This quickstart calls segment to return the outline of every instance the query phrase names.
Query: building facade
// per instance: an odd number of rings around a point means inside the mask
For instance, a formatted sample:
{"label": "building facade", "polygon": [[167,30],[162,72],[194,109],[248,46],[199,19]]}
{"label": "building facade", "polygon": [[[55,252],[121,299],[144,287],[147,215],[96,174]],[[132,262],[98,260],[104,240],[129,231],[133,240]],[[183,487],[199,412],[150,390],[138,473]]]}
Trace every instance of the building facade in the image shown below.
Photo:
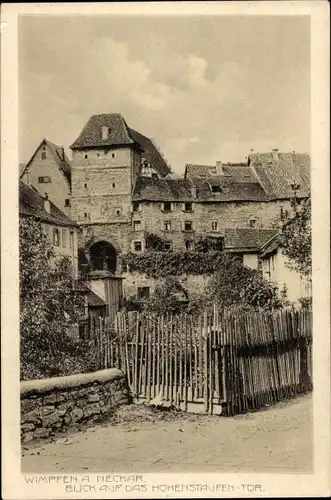
{"label": "building facade", "polygon": [[43,139],[29,161],[20,168],[20,178],[25,184],[34,187],[44,197],[46,193],[49,199],[63,212],[70,217],[71,179],[71,169],[70,162],[62,146],[58,146],[46,139]]}
{"label": "building facade", "polygon": [[67,257],[72,261],[73,274],[74,278],[78,278],[78,235],[79,229],[77,224],[66,216],[57,206],[46,197],[41,196],[35,189],[27,185],[22,181],[19,182],[19,213],[20,217],[31,217],[39,221],[42,225],[45,234],[52,248],[54,255],[54,259],[62,257]]}

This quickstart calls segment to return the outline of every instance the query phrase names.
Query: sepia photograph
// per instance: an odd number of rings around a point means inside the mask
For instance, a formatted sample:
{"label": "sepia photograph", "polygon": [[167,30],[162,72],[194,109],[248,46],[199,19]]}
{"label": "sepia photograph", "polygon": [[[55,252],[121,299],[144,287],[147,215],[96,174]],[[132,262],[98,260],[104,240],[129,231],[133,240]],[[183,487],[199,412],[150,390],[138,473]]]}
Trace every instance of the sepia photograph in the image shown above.
{"label": "sepia photograph", "polygon": [[[20,447],[19,466],[29,488],[48,485],[48,498],[65,498],[51,495],[53,486],[73,498],[145,497],[266,496],[264,484],[256,479],[238,485],[221,477],[225,474],[274,474],[280,479],[296,473],[308,481],[314,474],[315,367],[313,363],[315,300],[324,291],[315,286],[312,247],[312,168],[323,168],[312,162],[312,32],[310,15],[248,14],[243,8],[237,15],[207,11],[203,14],[149,13],[55,13],[48,11],[17,15],[18,133],[17,192],[19,358],[17,363]],[[215,474],[215,480],[194,480],[194,474]],[[147,485],[144,474],[159,475],[151,487]],[[178,475],[169,484],[161,479],[164,473]]]}

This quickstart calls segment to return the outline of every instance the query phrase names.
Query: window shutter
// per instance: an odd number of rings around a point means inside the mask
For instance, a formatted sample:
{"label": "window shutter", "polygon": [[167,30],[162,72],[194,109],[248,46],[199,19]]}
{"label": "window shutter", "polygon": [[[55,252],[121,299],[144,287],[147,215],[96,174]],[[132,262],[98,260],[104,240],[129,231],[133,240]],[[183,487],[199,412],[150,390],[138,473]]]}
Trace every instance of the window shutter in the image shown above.
{"label": "window shutter", "polygon": [[171,211],[174,211],[174,204],[172,201],[170,204]]}
{"label": "window shutter", "polygon": [[196,228],[196,223],[194,220],[192,223],[192,228],[195,232]]}
{"label": "window shutter", "polygon": [[165,207],[164,202],[162,202],[161,205],[161,210],[164,211]]}
{"label": "window shutter", "polygon": [[182,211],[185,211],[185,203],[182,203]]}

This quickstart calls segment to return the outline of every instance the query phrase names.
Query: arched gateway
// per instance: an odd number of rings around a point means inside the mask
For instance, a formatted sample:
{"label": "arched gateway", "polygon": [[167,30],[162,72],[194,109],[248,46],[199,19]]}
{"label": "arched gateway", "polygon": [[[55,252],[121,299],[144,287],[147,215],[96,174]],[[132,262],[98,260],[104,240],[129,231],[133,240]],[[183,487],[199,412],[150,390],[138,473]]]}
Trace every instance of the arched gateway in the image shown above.
{"label": "arched gateway", "polygon": [[100,270],[109,271],[115,274],[117,266],[117,253],[113,245],[106,241],[97,241],[90,246],[87,250],[87,255],[86,256],[89,262],[89,271],[102,271]]}

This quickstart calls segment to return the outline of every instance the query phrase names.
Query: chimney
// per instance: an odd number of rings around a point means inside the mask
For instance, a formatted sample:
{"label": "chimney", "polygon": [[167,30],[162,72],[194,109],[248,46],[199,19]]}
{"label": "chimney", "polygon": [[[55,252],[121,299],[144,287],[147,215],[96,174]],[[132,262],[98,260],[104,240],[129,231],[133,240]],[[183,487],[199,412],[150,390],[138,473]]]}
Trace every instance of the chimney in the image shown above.
{"label": "chimney", "polygon": [[102,126],[102,140],[104,140],[108,138],[109,134],[109,128],[106,126]]}
{"label": "chimney", "polygon": [[61,147],[57,149],[58,154],[62,162],[63,161],[64,163],[65,159],[65,154],[64,149],[65,148]]}
{"label": "chimney", "polygon": [[221,163],[221,161],[217,161],[216,164],[216,171],[217,175],[223,175],[222,161]]}
{"label": "chimney", "polygon": [[278,149],[273,149],[272,152],[273,160],[274,162],[278,162],[279,160]]}
{"label": "chimney", "polygon": [[193,184],[192,183],[191,190],[191,194],[192,198],[197,198],[197,189],[195,185]]}
{"label": "chimney", "polygon": [[48,195],[49,194],[45,193],[44,200],[44,210],[48,213],[50,213],[50,202],[48,198]]}

